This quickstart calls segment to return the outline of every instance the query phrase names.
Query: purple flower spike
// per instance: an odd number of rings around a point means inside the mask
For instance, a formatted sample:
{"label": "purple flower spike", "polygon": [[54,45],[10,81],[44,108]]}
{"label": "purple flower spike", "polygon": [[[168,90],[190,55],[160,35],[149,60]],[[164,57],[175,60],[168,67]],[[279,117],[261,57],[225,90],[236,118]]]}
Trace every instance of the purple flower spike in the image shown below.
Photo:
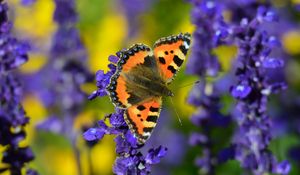
{"label": "purple flower spike", "polygon": [[250,171],[254,174],[260,174],[271,173],[272,171],[270,167],[276,167],[274,171],[280,174],[287,174],[290,169],[288,163],[278,165],[276,159],[268,149],[272,136],[271,131],[272,121],[267,113],[268,97],[270,94],[283,88],[282,82],[273,82],[268,81],[269,78],[266,72],[268,68],[276,68],[284,66],[283,60],[268,57],[271,53],[272,49],[276,44],[274,44],[275,38],[269,36],[267,32],[262,29],[262,23],[276,20],[276,15],[267,8],[262,6],[258,8],[258,9],[257,17],[248,22],[242,21],[233,34],[236,39],[239,49],[238,60],[238,65],[235,74],[238,81],[231,90],[231,95],[237,99],[237,103],[236,108],[238,112],[234,114],[235,119],[239,126],[236,131],[233,141],[233,146],[235,150],[235,159],[240,161],[242,167]]}
{"label": "purple flower spike", "polygon": [[226,40],[229,33],[227,26],[223,20],[221,8],[217,3],[213,1],[205,0],[200,2],[196,0],[191,1],[194,7],[192,10],[191,15],[192,23],[196,26],[196,30],[193,34],[193,44],[190,57],[187,64],[187,72],[191,74],[206,75],[212,76],[216,76],[220,68],[219,62],[215,56],[211,54],[212,49],[218,46],[227,42]]}
{"label": "purple flower spike", "polygon": [[216,88],[215,83],[210,83],[206,80],[206,76],[217,76],[220,69],[220,64],[215,54],[212,54],[215,48],[221,45],[229,43],[230,33],[230,29],[223,19],[222,12],[222,6],[219,2],[208,0],[198,1],[200,0],[190,0],[193,7],[191,14],[192,23],[197,27],[193,35],[193,43],[191,51],[191,55],[188,60],[187,67],[187,72],[196,75],[200,77],[200,83],[196,84],[190,93],[187,102],[199,109],[192,115],[191,120],[193,124],[201,129],[201,133],[191,133],[189,141],[190,145],[195,146],[200,146],[202,151],[201,156],[196,159],[195,164],[199,169],[199,170],[205,174],[215,174],[215,170],[217,155],[214,150],[214,145],[211,141],[215,139],[210,135],[214,127],[226,127],[230,122],[230,117],[223,115],[220,111],[220,93]]}
{"label": "purple flower spike", "polygon": [[9,174],[20,175],[24,172],[34,172],[26,166],[28,163],[34,159],[33,151],[28,147],[30,146],[22,147],[18,144],[25,139],[26,133],[24,128],[29,122],[29,117],[27,117],[21,103],[23,89],[17,75],[13,71],[28,60],[27,52],[29,48],[28,44],[19,42],[11,33],[13,24],[8,21],[7,10],[8,12],[8,7],[6,3],[0,0],[0,76],[0,144],[2,148],[2,160],[0,171],[0,173]]}
{"label": "purple flower spike", "polygon": [[55,0],[56,6],[55,12],[54,13],[54,17],[55,21],[57,21],[60,25],[64,25],[68,23],[72,23],[76,22],[77,18],[76,12],[75,9],[75,3],[74,5],[73,0]]}

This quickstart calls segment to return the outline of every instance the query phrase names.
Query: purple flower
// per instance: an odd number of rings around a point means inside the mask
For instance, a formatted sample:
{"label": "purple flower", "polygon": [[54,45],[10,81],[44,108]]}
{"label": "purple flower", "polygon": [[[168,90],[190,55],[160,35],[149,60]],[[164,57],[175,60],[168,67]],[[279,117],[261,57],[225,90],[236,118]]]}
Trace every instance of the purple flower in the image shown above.
{"label": "purple flower", "polygon": [[[29,118],[27,117],[23,108],[21,105],[22,88],[18,78],[13,71],[28,60],[27,53],[28,49],[28,45],[18,41],[11,33],[12,24],[8,21],[7,14],[8,9],[7,4],[0,1],[0,75],[0,144],[4,147],[2,159],[2,163],[6,166],[1,168],[0,172],[8,171],[12,174],[20,175],[26,164],[34,159],[33,153],[29,147],[23,147],[19,146],[20,141],[25,140],[26,134],[24,128],[29,122]],[[34,171],[27,168],[27,171]]]}
{"label": "purple flower", "polygon": [[[224,4],[225,8],[231,12],[231,22],[234,23],[238,24],[242,19],[242,18],[246,18],[251,19],[255,17],[256,16],[257,8],[261,6],[264,6],[261,10],[260,14],[261,18],[268,18],[262,13],[266,13],[267,12],[263,9],[267,9],[264,7],[269,7],[271,3],[269,2],[271,1],[266,1],[248,0],[221,0],[219,2]],[[274,15],[269,15],[272,16]]]}
{"label": "purple flower", "polygon": [[22,5],[27,6],[29,6],[35,3],[37,1],[35,0],[21,0]]}
{"label": "purple flower", "polygon": [[[31,77],[27,77],[31,84],[27,89],[39,97],[47,108],[50,109],[49,117],[37,126],[38,129],[63,135],[70,141],[74,149],[75,154],[78,165],[78,169],[79,175],[81,170],[79,159],[79,154],[76,146],[76,142],[78,137],[77,131],[73,127],[74,119],[81,111],[88,96],[81,90],[80,86],[85,83],[92,81],[93,77],[87,68],[86,61],[87,56],[85,48],[80,38],[79,32],[76,26],[77,18],[78,18],[74,0],[55,0],[55,9],[53,18],[57,25],[57,30],[53,36],[50,48],[49,59],[46,65],[36,73],[32,74]],[[91,134],[90,132],[89,138],[91,138]]]}
{"label": "purple flower", "polygon": [[[202,152],[201,156],[197,156],[195,163],[200,169],[204,174],[213,174],[218,163],[224,163],[221,161],[217,162],[213,160],[218,160],[218,153],[212,150],[218,143],[214,142],[215,138],[211,136],[211,133],[214,128],[220,127],[224,129],[229,126],[231,121],[231,117],[223,115],[220,111],[221,108],[220,103],[220,95],[214,84],[211,84],[205,81],[204,77],[194,88],[190,93],[189,98],[195,98],[198,100],[191,100],[198,102],[192,104],[200,109],[192,115],[191,120],[194,125],[201,128],[201,132],[194,132],[190,135],[189,144],[192,146],[199,146],[202,148]],[[200,94],[196,96],[194,94],[196,92]],[[223,160],[227,160],[230,158],[223,158]],[[221,149],[217,151],[223,151]]]}
{"label": "purple flower", "polygon": [[229,41],[229,29],[226,23],[224,22],[222,14],[222,6],[214,1],[206,0],[202,1],[196,0],[191,0],[193,7],[191,15],[192,22],[196,25],[196,29],[193,35],[193,43],[191,55],[187,64],[187,72],[196,75],[200,77],[200,83],[196,84],[190,93],[187,101],[192,105],[193,105],[199,109],[192,115],[191,120],[193,124],[201,129],[201,133],[191,133],[189,141],[190,145],[195,146],[200,146],[202,150],[201,156],[197,156],[195,163],[203,174],[215,174],[215,168],[219,162],[216,162],[218,156],[213,149],[218,144],[213,142],[214,139],[211,134],[214,127],[227,127],[230,122],[230,117],[223,115],[220,111],[221,108],[220,101],[221,94],[216,87],[216,83],[210,83],[206,80],[206,76],[216,76],[219,72],[220,68],[220,64],[216,56],[212,54],[213,49],[222,44],[227,44]]}
{"label": "purple flower", "polygon": [[192,133],[190,136],[189,143],[190,145],[195,146],[208,143],[208,139],[206,135],[199,133]]}
{"label": "purple flower", "polygon": [[135,0],[118,0],[120,7],[123,11],[127,20],[129,28],[128,34],[128,38],[132,38],[133,37],[138,33],[138,29],[139,29],[141,25],[140,20],[141,15],[149,9],[152,3],[151,1]]}
{"label": "purple flower", "polygon": [[291,166],[290,163],[286,160],[284,161],[283,161],[280,163],[275,167],[274,168],[273,172],[278,173],[276,174],[281,174],[285,175],[289,174],[290,170],[291,170]]}
{"label": "purple flower", "polygon": [[[286,174],[289,168],[285,165],[278,164],[271,152],[267,149],[272,137],[270,131],[272,124],[271,119],[267,113],[267,96],[271,93],[275,92],[269,89],[276,84],[269,82],[266,73],[266,68],[274,68],[283,66],[283,62],[269,57],[271,50],[274,45],[270,42],[271,38],[266,31],[263,31],[260,26],[262,23],[277,20],[276,15],[265,7],[259,7],[256,18],[250,21],[243,19],[239,25],[233,29],[235,38],[236,38],[239,49],[237,64],[238,65],[235,72],[238,81],[231,89],[231,95],[238,100],[236,107],[239,112],[234,115],[239,127],[236,131],[234,139],[233,139],[235,151],[235,159],[241,162],[242,167],[249,170],[254,174],[262,174],[270,172],[273,172],[281,174]],[[275,169],[269,168],[271,167],[276,167]]]}
{"label": "purple flower", "polygon": [[60,24],[61,25],[66,25],[69,23],[74,24],[77,20],[76,10],[74,1],[72,0],[55,0],[56,8],[54,14],[54,20]]}
{"label": "purple flower", "polygon": [[251,91],[251,87],[247,85],[239,84],[241,85],[238,85],[232,88],[231,93],[233,97],[238,98],[243,98],[247,97],[247,96]]}
{"label": "purple flower", "polygon": [[98,140],[102,139],[105,133],[105,131],[101,128],[91,128],[89,129],[85,132],[83,134],[84,139],[88,141]]}
{"label": "purple flower", "polygon": [[38,129],[43,130],[48,132],[57,133],[55,134],[63,133],[63,128],[64,128],[62,123],[60,119],[57,117],[53,116],[49,116],[49,117],[40,123],[36,126],[37,128]]}
{"label": "purple flower", "polygon": [[[37,93],[48,108],[55,108],[58,113],[50,114],[58,117],[63,128],[60,132],[65,133],[69,132],[65,124],[73,119],[66,119],[66,117],[74,118],[80,111],[86,99],[86,94],[84,94],[80,88],[81,85],[92,80],[92,76],[87,68],[86,61],[86,51],[83,45],[76,27],[76,23],[77,15],[75,9],[75,5],[73,0],[55,0],[56,7],[54,15],[54,19],[58,24],[58,28],[52,39],[51,51],[49,57],[50,57],[48,63],[44,68],[34,75],[33,80],[37,85],[30,90],[35,91],[32,93]],[[46,124],[54,120],[46,121]],[[47,79],[44,78],[46,75]]]}
{"label": "purple flower", "polygon": [[213,48],[221,44],[225,43],[228,35],[228,30],[221,13],[221,8],[216,2],[208,0],[203,1],[195,0],[190,0],[194,7],[193,8],[191,14],[192,23],[195,24],[196,28],[195,32],[193,34],[193,43],[191,53],[187,65],[187,72],[191,74],[203,75],[216,76],[220,68],[220,65],[215,55],[211,54]]}
{"label": "purple flower", "polygon": [[160,162],[160,159],[165,156],[167,152],[167,148],[165,148],[161,146],[159,146],[159,147],[155,149],[151,149],[149,150],[147,155],[146,156],[145,161],[146,159],[146,163],[152,164],[156,164]]}
{"label": "purple flower", "polygon": [[268,59],[264,59],[262,63],[262,66],[265,68],[278,68],[283,67],[284,63],[285,62],[281,59],[271,58],[266,58]]}
{"label": "purple flower", "polygon": [[[91,100],[97,97],[97,96],[102,97],[107,95],[106,88],[108,85],[110,81],[110,77],[115,73],[116,69],[116,65],[115,65],[119,59],[119,57],[112,55],[110,56],[109,57],[109,61],[111,61],[111,63],[107,66],[111,69],[106,73],[102,70],[97,71],[96,76],[96,84],[98,89],[91,94],[88,98],[90,100]],[[118,52],[117,55],[119,54]]]}

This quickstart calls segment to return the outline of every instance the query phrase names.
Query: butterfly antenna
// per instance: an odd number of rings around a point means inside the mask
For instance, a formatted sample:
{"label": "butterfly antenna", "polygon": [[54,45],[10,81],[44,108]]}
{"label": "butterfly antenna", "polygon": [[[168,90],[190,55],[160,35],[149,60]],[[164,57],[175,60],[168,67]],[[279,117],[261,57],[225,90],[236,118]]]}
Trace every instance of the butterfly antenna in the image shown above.
{"label": "butterfly antenna", "polygon": [[180,87],[179,88],[179,89],[182,88],[190,86],[196,84],[200,83],[200,80],[198,80],[192,83],[189,83]]}
{"label": "butterfly antenna", "polygon": [[178,119],[179,122],[182,127],[182,122],[176,109],[173,101],[172,97],[170,97],[172,105],[174,106],[174,110]]}

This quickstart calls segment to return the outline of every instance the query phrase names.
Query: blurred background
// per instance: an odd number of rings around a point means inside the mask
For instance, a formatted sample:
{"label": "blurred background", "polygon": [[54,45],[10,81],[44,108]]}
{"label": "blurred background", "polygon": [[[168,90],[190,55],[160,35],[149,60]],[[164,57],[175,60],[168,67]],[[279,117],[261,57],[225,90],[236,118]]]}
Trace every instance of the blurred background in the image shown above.
{"label": "blurred background", "polygon": [[[190,12],[193,7],[189,2],[182,0],[155,0],[151,1],[131,0],[76,0],[74,5],[78,18],[72,23],[66,24],[53,18],[56,7],[54,0],[38,0],[31,4],[22,5],[19,0],[9,0],[9,18],[14,24],[14,33],[19,39],[30,43],[31,49],[28,62],[21,66],[19,73],[24,87],[23,105],[30,119],[30,124],[26,126],[27,138],[20,144],[31,145],[36,158],[30,165],[42,175],[78,175],[78,162],[84,175],[92,174],[107,175],[112,174],[112,166],[116,157],[113,136],[106,136],[99,142],[91,147],[83,139],[81,135],[88,127],[95,126],[96,121],[104,118],[104,116],[114,111],[114,107],[107,96],[90,101],[86,98],[97,88],[94,79],[95,73],[100,69],[108,71],[108,56],[113,54],[136,43],[143,43],[151,46],[158,38],[182,32],[193,32],[195,27],[191,22]],[[293,165],[291,174],[300,174],[300,141],[299,137],[300,129],[300,93],[300,30],[299,26],[300,14],[300,1],[274,0],[273,5],[281,11],[279,16],[289,20],[280,23],[280,27],[272,28],[273,33],[280,31],[280,37],[286,62],[284,70],[284,78],[290,87],[280,95],[272,97],[270,104],[270,112],[274,117],[278,117],[279,124],[285,123],[285,126],[274,126],[275,138],[272,142],[270,148],[279,160],[289,159]],[[169,148],[167,156],[163,158],[161,163],[153,167],[153,174],[170,174],[179,175],[204,174],[194,164],[195,156],[201,152],[201,147],[192,147],[188,145],[189,134],[200,129],[190,123],[189,117],[195,112],[196,108],[186,103],[187,96],[194,85],[185,86],[194,82],[199,78],[195,76],[185,74],[185,64],[170,87],[175,94],[173,105],[168,98],[164,99],[163,109],[158,125],[149,141],[150,147],[161,145]],[[82,81],[78,90],[83,94],[72,108],[61,109],[61,102],[55,104],[57,100],[62,99],[46,91],[56,86],[53,79],[63,75],[58,71],[52,71],[48,64],[57,64],[50,59],[58,56],[53,53],[55,49],[54,44],[61,41],[54,39],[61,25],[70,25],[77,29],[79,38],[82,44],[83,58],[78,64],[83,65],[88,75],[86,81]],[[236,57],[237,49],[233,46],[221,46],[214,50],[221,63],[222,69],[221,75],[225,74],[231,70],[231,62]],[[229,146],[234,123],[226,128],[217,128],[212,132],[220,141],[216,149]],[[237,161],[229,161],[216,169],[216,174],[230,175],[243,173]],[[71,115],[74,115],[71,122],[48,121],[51,117],[56,116],[61,120],[64,116],[64,110],[69,110]],[[225,112],[236,102],[228,95],[220,100]],[[69,137],[59,132],[70,126],[73,134]],[[233,19],[229,10],[223,13],[227,20]],[[183,122],[182,127],[175,116],[176,110]],[[55,87],[55,91],[65,94],[65,92]],[[47,95],[52,96],[52,100],[45,99]],[[80,54],[73,50],[73,54]],[[66,89],[66,91],[73,91],[73,89]],[[215,77],[212,81],[221,77]],[[79,110],[74,110],[74,106]],[[78,139],[69,139],[74,137]],[[60,86],[64,88],[68,86]]]}

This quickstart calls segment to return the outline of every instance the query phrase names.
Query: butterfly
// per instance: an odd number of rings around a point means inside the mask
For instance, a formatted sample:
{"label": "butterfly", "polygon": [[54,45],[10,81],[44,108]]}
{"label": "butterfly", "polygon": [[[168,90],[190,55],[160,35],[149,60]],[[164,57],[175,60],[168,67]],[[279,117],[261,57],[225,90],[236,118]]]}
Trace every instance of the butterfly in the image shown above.
{"label": "butterfly", "polygon": [[107,87],[107,91],[113,104],[117,107],[125,110],[124,118],[132,134],[136,137],[139,144],[144,144],[151,134],[157,122],[161,109],[163,96],[174,96],[171,90],[168,89],[167,85],[171,82],[184,61],[190,46],[191,36],[189,33],[182,34],[181,34],[164,37],[155,42],[153,49],[144,44],[136,44],[129,48],[129,49],[118,52],[117,56],[120,58],[117,64],[117,69],[114,75],[110,78],[110,82]]}

